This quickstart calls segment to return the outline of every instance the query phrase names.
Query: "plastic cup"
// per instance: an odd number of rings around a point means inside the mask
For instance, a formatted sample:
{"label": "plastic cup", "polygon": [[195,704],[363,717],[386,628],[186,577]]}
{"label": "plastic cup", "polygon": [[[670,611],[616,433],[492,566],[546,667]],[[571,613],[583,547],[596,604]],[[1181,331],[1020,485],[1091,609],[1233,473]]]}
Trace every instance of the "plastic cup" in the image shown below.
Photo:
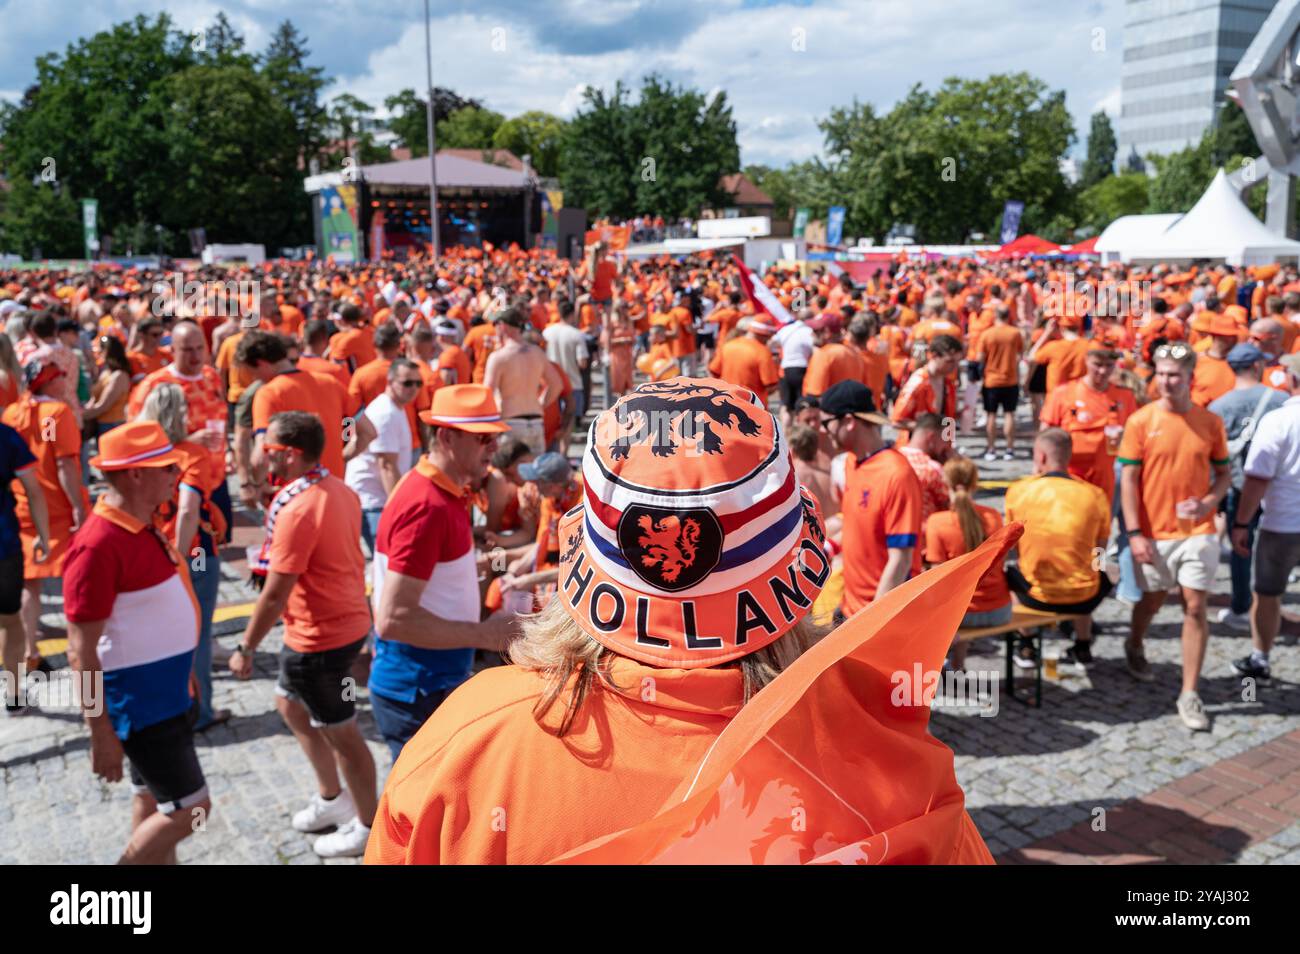
{"label": "plastic cup", "polygon": [[1109,454],[1113,455],[1117,454],[1124,429],[1122,425],[1108,425],[1104,428],[1107,448]]}

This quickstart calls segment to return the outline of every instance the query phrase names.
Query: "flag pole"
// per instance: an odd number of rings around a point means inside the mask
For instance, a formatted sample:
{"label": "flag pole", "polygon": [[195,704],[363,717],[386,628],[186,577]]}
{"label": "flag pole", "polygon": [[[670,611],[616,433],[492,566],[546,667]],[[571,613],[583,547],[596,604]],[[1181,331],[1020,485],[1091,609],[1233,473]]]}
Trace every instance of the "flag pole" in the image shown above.
{"label": "flag pole", "polygon": [[429,0],[424,1],[425,24],[427,95],[426,121],[430,168],[430,191],[431,243],[433,263],[436,267],[440,253],[440,226],[437,205],[437,184],[434,109],[434,89],[432,77],[432,65]]}

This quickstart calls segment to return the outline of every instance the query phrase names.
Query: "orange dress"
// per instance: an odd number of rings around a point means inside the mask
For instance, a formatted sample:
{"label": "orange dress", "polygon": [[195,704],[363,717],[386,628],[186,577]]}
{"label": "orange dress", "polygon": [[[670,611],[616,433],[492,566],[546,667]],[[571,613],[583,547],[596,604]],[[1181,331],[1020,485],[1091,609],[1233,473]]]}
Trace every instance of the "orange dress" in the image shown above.
{"label": "orange dress", "polygon": [[[26,580],[61,577],[63,561],[72,536],[73,508],[58,479],[58,459],[71,458],[80,466],[81,436],[71,409],[64,403],[50,398],[30,397],[7,406],[0,418],[23,436],[36,459],[35,473],[45,497],[49,520],[49,556],[44,563],[35,563],[33,550],[36,534],[25,489],[17,479],[12,484],[24,555],[24,576]],[[90,504],[84,485],[81,490],[83,512],[89,514]]]}

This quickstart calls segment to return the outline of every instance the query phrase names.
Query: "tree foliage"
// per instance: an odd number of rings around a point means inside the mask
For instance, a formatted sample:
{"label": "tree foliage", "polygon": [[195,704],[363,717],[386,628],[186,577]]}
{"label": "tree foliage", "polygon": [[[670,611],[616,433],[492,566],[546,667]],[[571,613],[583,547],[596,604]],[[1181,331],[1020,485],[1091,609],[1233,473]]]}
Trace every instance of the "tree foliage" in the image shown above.
{"label": "tree foliage", "polygon": [[719,91],[711,98],[694,89],[678,86],[654,74],[644,77],[636,102],[620,81],[609,94],[589,86],[584,93],[584,105],[569,123],[560,149],[559,170],[568,204],[584,207],[597,214],[627,217],[642,213],[655,213],[670,217],[694,216],[704,207],[718,207],[728,199],[720,190],[720,178],[740,168],[735,122],[725,93]]}
{"label": "tree foliage", "polygon": [[444,120],[438,123],[436,131],[438,148],[455,148],[488,149],[492,148],[493,138],[505,118],[501,114],[478,106],[467,106],[452,113]]}
{"label": "tree foliage", "polygon": [[1147,210],[1150,181],[1144,173],[1126,173],[1117,175],[1110,175],[1082,191],[1079,197],[1079,222],[1090,233],[1098,233],[1114,220],[1124,215],[1139,214]]}
{"label": "tree foliage", "polygon": [[1105,113],[1099,111],[1091,117],[1086,156],[1080,177],[1079,188],[1085,190],[1099,183],[1114,173],[1117,148],[1117,140],[1109,118]]}
{"label": "tree foliage", "polygon": [[[389,114],[388,127],[396,136],[398,145],[409,148],[413,157],[428,156],[427,114],[427,101],[413,89],[408,88],[384,99],[384,105]],[[482,108],[479,101],[462,97],[451,90],[435,86],[434,93],[434,123],[443,123],[456,111],[467,108]],[[440,147],[446,144],[439,141]]]}
{"label": "tree foliage", "polygon": [[495,131],[492,142],[494,148],[508,150],[521,158],[526,155],[531,156],[531,166],[543,177],[553,177],[558,175],[560,153],[567,124],[557,116],[541,111],[531,111],[506,120]]}

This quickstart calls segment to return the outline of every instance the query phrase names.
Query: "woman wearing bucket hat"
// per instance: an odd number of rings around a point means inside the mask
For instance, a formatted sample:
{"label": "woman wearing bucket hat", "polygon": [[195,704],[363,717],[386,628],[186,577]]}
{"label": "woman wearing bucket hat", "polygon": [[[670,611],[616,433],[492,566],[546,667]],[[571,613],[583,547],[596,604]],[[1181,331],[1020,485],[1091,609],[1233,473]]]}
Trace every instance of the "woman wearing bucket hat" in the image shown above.
{"label": "woman wearing bucket hat", "polygon": [[367,851],[368,862],[538,862],[653,815],[745,703],[822,635],[808,614],[829,573],[820,514],[811,496],[797,483],[789,451],[773,417],[751,392],[714,379],[677,379],[644,385],[601,414],[592,426],[582,465],[584,500],[560,520],[559,592],[543,613],[528,620],[509,654],[515,665],[485,670],[448,698],[407,745],[392,771]]}

